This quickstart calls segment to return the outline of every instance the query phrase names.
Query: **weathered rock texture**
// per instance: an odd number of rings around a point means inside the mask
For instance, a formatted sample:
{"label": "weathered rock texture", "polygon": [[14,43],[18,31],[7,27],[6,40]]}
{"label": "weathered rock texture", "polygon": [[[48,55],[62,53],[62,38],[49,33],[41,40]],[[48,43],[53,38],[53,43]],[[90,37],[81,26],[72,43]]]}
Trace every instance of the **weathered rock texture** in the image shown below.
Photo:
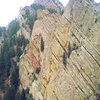
{"label": "weathered rock texture", "polygon": [[[98,89],[98,84],[100,84],[100,28],[100,9],[90,1],[88,0],[79,0],[73,1],[75,0],[70,0],[69,5],[65,8],[65,12],[63,16],[61,16],[58,14],[51,14],[46,10],[40,11],[39,9],[38,14],[38,19],[35,23],[32,34],[30,44],[27,51],[27,54],[21,56],[21,59],[19,63],[20,69],[20,80],[23,87],[25,88],[29,87],[32,94],[35,100],[93,100],[97,97],[95,96],[100,93]],[[67,59],[67,63],[66,67],[63,65],[62,58],[64,51],[66,54]],[[44,42],[44,50],[42,53],[40,49],[41,41],[41,37],[43,38]],[[68,47],[69,41],[71,46],[72,51],[70,56],[68,59]],[[36,75],[36,70],[39,66],[41,69],[40,73]],[[76,49],[74,49],[74,44],[79,47]],[[34,80],[34,74],[37,78],[37,80]]]}
{"label": "weathered rock texture", "polygon": [[56,9],[58,11],[63,8],[63,6],[60,1],[59,3],[59,0],[35,0],[34,3],[35,4],[39,4],[45,6],[47,8]]}

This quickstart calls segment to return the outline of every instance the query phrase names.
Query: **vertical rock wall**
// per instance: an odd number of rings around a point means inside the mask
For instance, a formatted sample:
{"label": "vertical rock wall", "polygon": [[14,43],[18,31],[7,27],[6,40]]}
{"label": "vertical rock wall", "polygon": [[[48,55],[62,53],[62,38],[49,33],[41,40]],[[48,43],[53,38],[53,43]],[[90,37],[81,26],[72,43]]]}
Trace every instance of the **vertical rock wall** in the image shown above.
{"label": "vertical rock wall", "polygon": [[[100,92],[98,89],[98,84],[100,84],[100,41],[99,43],[100,37],[100,28],[99,30],[100,24],[100,11],[97,6],[90,2],[90,3],[85,0],[83,2],[77,1],[76,2],[70,1],[70,6],[66,7],[72,7],[69,9],[65,9],[65,12],[63,16],[62,17],[58,14],[51,14],[47,11],[46,10],[40,11],[38,11],[38,19],[35,23],[32,34],[30,42],[30,45],[27,51],[27,54],[21,56],[21,59],[19,63],[20,69],[20,78],[22,86],[25,88],[29,87],[32,94],[35,100],[91,100],[95,99],[97,94],[100,94]],[[65,51],[67,59],[67,63],[66,68],[63,64],[63,54]],[[44,50],[42,53],[40,49],[41,42],[41,38],[43,38],[44,44]],[[71,53],[71,54],[69,58],[68,57],[68,45],[70,41]],[[37,75],[36,70],[39,66],[41,69],[40,73],[38,74]],[[34,74],[37,78],[37,80],[34,80]]]}

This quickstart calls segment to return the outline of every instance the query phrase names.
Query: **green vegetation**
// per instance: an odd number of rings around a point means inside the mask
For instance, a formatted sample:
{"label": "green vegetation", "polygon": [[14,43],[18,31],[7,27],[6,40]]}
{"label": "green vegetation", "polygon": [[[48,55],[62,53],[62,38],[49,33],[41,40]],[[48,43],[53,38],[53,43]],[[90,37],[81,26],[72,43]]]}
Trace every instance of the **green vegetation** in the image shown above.
{"label": "green vegetation", "polygon": [[41,9],[44,10],[45,8],[45,6],[34,4],[32,4],[31,7],[32,8],[35,10]]}
{"label": "green vegetation", "polygon": [[82,3],[82,0],[80,0],[80,3]]}
{"label": "green vegetation", "polygon": [[95,20],[95,23],[99,22],[98,21],[97,17]]}
{"label": "green vegetation", "polygon": [[34,100],[32,94],[29,94],[28,96],[28,100]]}
{"label": "green vegetation", "polygon": [[0,26],[0,36],[2,36],[2,28]]}
{"label": "green vegetation", "polygon": [[63,64],[66,68],[67,61],[66,60],[66,53],[64,51],[63,56]]}
{"label": "green vegetation", "polygon": [[11,21],[8,25],[8,27],[7,32],[10,37],[14,35],[15,33],[16,35],[16,33],[19,29],[20,28],[19,23],[16,18],[15,20]]}
{"label": "green vegetation", "polygon": [[73,43],[73,50],[74,50],[78,49],[78,45],[77,47],[76,43]]}
{"label": "green vegetation", "polygon": [[64,11],[65,10],[61,10],[60,13],[61,17],[63,15]]}
{"label": "green vegetation", "polygon": [[13,70],[11,75],[11,79],[10,80],[11,86],[14,86],[17,90],[17,88],[19,85],[19,70],[17,66],[16,69],[17,70]]}
{"label": "green vegetation", "polygon": [[22,27],[25,28],[24,22],[23,24],[22,22]]}
{"label": "green vegetation", "polygon": [[35,22],[37,18],[37,14],[35,12],[35,15],[30,15],[27,17],[27,21],[26,24],[28,24],[31,30],[32,31],[34,23]]}
{"label": "green vegetation", "polygon": [[41,70],[40,67],[36,69],[36,73],[39,74],[40,70]]}
{"label": "green vegetation", "polygon": [[43,53],[44,49],[44,42],[42,37],[41,39],[41,50]]}
{"label": "green vegetation", "polygon": [[73,34],[72,32],[72,37],[75,36],[74,32]]}
{"label": "green vegetation", "polygon": [[2,97],[0,95],[0,100],[2,100]]}
{"label": "green vegetation", "polygon": [[[17,95],[19,94],[15,93],[18,91],[19,83],[19,67],[17,65],[17,61],[19,61],[19,59],[23,52],[26,46],[29,42],[23,35],[17,37],[17,35],[16,34],[20,27],[19,28],[19,24],[16,19],[12,21],[8,26],[7,31],[5,27],[3,27],[1,28],[0,26],[0,35],[1,33],[4,38],[4,42],[3,40],[2,45],[0,52],[0,88],[3,93],[4,91],[4,95],[5,94],[3,99],[6,100],[21,100],[17,98],[16,94]],[[8,78],[10,78],[10,83],[8,82],[6,82]],[[9,77],[10,75],[12,77]]]}
{"label": "green vegetation", "polygon": [[80,24],[80,28],[81,27],[84,25]]}
{"label": "green vegetation", "polygon": [[99,83],[98,88],[100,91],[100,85]]}
{"label": "green vegetation", "polygon": [[26,94],[29,94],[29,88],[27,87],[25,91]]}
{"label": "green vegetation", "polygon": [[70,57],[71,51],[71,46],[69,41],[68,48],[68,59]]}
{"label": "green vegetation", "polygon": [[32,82],[35,82],[33,81],[38,79],[37,78],[35,74],[34,74]]}
{"label": "green vegetation", "polygon": [[[31,30],[31,32],[35,21],[37,18],[37,13],[33,14],[30,14],[30,13],[29,9],[26,9],[25,11],[25,15],[23,15],[24,19],[27,18],[27,20],[26,24],[29,25],[29,26]],[[22,25],[24,27],[25,27],[23,23]]]}
{"label": "green vegetation", "polygon": [[55,13],[54,14],[58,12],[54,9],[52,9],[48,8],[48,10],[51,14]]}
{"label": "green vegetation", "polygon": [[21,95],[19,91],[17,91],[15,98],[15,100],[21,100]]}
{"label": "green vegetation", "polygon": [[4,100],[15,100],[16,91],[14,86],[10,87],[8,87],[7,91],[4,97]]}
{"label": "green vegetation", "polygon": [[0,37],[3,36],[4,37],[6,33],[6,28],[4,27],[0,27]]}
{"label": "green vegetation", "polygon": [[[24,19],[27,18],[27,20],[26,24],[29,25],[29,26],[31,30],[31,32],[33,27],[35,20],[36,22],[37,17],[37,13],[36,12],[33,14],[30,13],[29,9],[26,9],[25,11],[25,15],[23,15]],[[45,9],[45,6],[34,4],[33,5],[32,3],[31,8],[37,11],[39,9],[43,9],[41,10]],[[23,26],[24,28],[24,25]]]}
{"label": "green vegetation", "polygon": [[25,90],[23,88],[21,95],[21,100],[26,100]]}

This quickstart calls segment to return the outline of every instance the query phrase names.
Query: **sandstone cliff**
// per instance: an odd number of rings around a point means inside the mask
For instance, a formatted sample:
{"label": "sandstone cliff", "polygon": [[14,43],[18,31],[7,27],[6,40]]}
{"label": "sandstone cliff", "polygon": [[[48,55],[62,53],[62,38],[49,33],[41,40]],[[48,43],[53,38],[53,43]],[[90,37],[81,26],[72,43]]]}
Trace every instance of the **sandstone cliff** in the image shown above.
{"label": "sandstone cliff", "polygon": [[[58,14],[51,14],[46,10],[38,10],[37,15],[37,19],[34,25],[32,33],[30,43],[28,48],[27,46],[27,52],[24,56],[24,53],[20,58],[19,67],[20,65],[20,80],[23,88],[25,88],[29,87],[34,99],[37,100],[93,100],[97,98],[100,93],[98,89],[98,84],[100,84],[100,41],[100,11],[99,6],[95,5],[91,0],[70,0],[70,2],[69,3],[65,9],[64,15],[62,16]],[[62,62],[64,51],[66,54],[67,59],[67,63],[66,68],[63,64],[63,60]],[[41,42],[41,38],[43,38],[44,44],[44,50],[42,53],[40,49]],[[68,56],[68,46],[70,42],[71,52],[71,54],[69,58]],[[41,69],[39,74],[36,73],[36,69],[40,67]]]}

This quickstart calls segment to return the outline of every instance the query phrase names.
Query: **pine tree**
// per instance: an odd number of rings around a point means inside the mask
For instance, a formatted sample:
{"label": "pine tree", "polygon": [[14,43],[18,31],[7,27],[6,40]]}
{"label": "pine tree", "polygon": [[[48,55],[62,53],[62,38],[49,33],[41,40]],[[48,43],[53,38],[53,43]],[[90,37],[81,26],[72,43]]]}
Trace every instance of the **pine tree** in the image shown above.
{"label": "pine tree", "polygon": [[67,61],[66,60],[66,53],[64,51],[63,56],[63,64],[66,68]]}
{"label": "pine tree", "polygon": [[21,95],[21,100],[26,100],[26,97],[24,89],[23,88]]}
{"label": "pine tree", "polygon": [[41,39],[41,51],[45,50],[44,49],[44,42],[42,37]]}
{"label": "pine tree", "polygon": [[14,86],[10,87],[8,87],[8,89],[4,97],[4,100],[15,100],[15,97],[16,91]]}
{"label": "pine tree", "polygon": [[36,73],[39,74],[40,71],[40,67],[36,69]]}
{"label": "pine tree", "polygon": [[17,90],[17,88],[19,84],[19,77],[17,71],[14,71],[14,69],[11,76],[11,80],[10,81],[12,86],[14,86]]}
{"label": "pine tree", "polygon": [[68,57],[69,59],[71,52],[71,48],[70,43],[69,41],[68,48]]}
{"label": "pine tree", "polygon": [[17,92],[15,98],[15,100],[21,100],[21,96],[19,92]]}

